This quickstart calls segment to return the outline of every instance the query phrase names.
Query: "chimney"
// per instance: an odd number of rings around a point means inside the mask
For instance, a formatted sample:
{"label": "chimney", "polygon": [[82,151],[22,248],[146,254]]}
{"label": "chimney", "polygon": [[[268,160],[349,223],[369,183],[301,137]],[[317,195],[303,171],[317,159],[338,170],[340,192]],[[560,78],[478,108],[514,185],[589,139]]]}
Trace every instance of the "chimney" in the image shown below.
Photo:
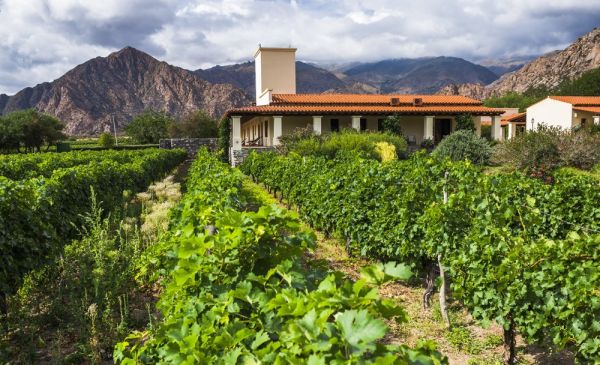
{"label": "chimney", "polygon": [[256,105],[267,105],[271,102],[272,94],[296,94],[295,48],[267,48],[259,46],[254,56],[255,62]]}

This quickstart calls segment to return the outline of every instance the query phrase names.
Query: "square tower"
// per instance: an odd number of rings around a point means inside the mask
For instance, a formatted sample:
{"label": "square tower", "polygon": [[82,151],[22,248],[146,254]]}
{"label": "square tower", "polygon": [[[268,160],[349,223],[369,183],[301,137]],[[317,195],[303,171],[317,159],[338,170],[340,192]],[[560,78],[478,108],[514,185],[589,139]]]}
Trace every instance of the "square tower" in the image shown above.
{"label": "square tower", "polygon": [[275,93],[282,94],[296,94],[296,79],[295,56],[296,48],[269,48],[259,47],[254,56],[255,60],[256,105],[268,105],[271,100],[271,94]]}

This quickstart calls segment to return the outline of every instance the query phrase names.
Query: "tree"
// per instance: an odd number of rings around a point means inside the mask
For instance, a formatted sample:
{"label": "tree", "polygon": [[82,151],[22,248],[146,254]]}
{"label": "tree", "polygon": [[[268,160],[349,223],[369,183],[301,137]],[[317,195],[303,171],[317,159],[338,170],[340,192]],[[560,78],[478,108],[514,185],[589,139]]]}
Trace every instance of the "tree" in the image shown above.
{"label": "tree", "polygon": [[158,143],[160,139],[168,137],[168,128],[170,124],[174,122],[172,118],[165,113],[148,110],[135,117],[130,124],[125,127],[126,134],[131,137],[139,143],[144,144],[154,144]]}
{"label": "tree", "polygon": [[217,121],[204,111],[198,110],[186,116],[182,121],[171,123],[169,127],[169,134],[171,138],[216,138],[218,135],[218,130]]}
{"label": "tree", "polygon": [[476,130],[473,118],[470,114],[462,114],[456,117],[456,130],[467,130],[473,132]]}
{"label": "tree", "polygon": [[384,118],[383,122],[383,126],[382,124],[383,131],[392,133],[393,134],[402,135],[401,123],[401,119],[400,115],[396,114]]}
{"label": "tree", "polygon": [[571,95],[594,96],[600,96],[600,68],[598,68],[593,70],[585,72],[578,78],[574,80],[567,80],[562,82],[558,87],[556,94],[561,95]]}
{"label": "tree", "polygon": [[4,152],[10,152],[16,150],[18,150],[20,145],[23,138],[23,133],[21,125],[19,121],[15,118],[10,117],[0,117],[0,149]]}
{"label": "tree", "polygon": [[105,148],[110,148],[114,147],[115,143],[115,139],[113,135],[111,133],[105,132],[99,136],[98,144],[102,147]]}
{"label": "tree", "polygon": [[66,137],[62,132],[64,125],[60,120],[50,115],[39,112],[33,109],[26,109],[13,112],[6,115],[3,119],[3,125],[0,132],[0,142],[5,150],[18,149],[22,144],[29,152],[40,151],[42,146],[46,144],[48,149],[52,144]]}

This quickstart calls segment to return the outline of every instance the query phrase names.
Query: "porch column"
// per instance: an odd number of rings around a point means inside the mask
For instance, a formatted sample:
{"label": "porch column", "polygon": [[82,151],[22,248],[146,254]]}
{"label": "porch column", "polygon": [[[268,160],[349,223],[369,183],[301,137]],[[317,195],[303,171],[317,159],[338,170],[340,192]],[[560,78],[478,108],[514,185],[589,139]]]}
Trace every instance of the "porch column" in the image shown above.
{"label": "porch column", "polygon": [[476,116],[478,117],[474,117],[474,122],[476,131],[475,132],[477,136],[481,137],[481,116]]}
{"label": "porch column", "polygon": [[508,135],[507,139],[512,139],[514,136],[514,124],[510,122],[508,124]]}
{"label": "porch column", "polygon": [[492,116],[492,125],[491,129],[492,139],[500,141],[503,139],[502,131],[501,126],[501,116]]}
{"label": "porch column", "polygon": [[277,146],[280,144],[279,141],[280,136],[281,138],[282,132],[282,116],[273,116],[273,121],[274,125],[273,132],[273,146]]}
{"label": "porch column", "polygon": [[232,143],[231,148],[234,150],[240,150],[242,149],[241,130],[241,116],[233,116],[231,117],[232,125]]}
{"label": "porch column", "polygon": [[360,122],[361,116],[352,116],[352,128],[358,131],[360,131]]}
{"label": "porch column", "polygon": [[434,138],[434,116],[425,116],[424,121],[424,131],[423,138],[424,140],[428,139],[433,140]]}
{"label": "porch column", "polygon": [[599,125],[600,125],[600,116],[596,115],[598,116],[593,116],[593,120],[594,124]]}
{"label": "porch column", "polygon": [[313,116],[313,130],[316,135],[321,135],[322,129],[322,116]]}

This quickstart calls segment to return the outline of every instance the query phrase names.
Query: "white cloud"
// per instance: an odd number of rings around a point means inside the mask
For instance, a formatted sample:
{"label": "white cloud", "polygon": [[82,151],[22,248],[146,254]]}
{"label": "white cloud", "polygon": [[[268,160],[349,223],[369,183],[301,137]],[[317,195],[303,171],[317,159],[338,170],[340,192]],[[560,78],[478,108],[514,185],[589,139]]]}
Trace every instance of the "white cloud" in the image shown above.
{"label": "white cloud", "polygon": [[151,0],[0,0],[0,92],[13,93],[24,87],[55,79],[76,65],[96,56],[102,56],[128,45],[141,49],[158,58],[179,66],[194,69],[250,59],[258,43],[265,45],[299,47],[298,58],[316,62],[334,62],[369,61],[391,58],[443,55],[464,57],[470,59],[489,59],[536,54],[563,47],[598,24],[600,17],[600,1],[548,0],[430,0],[412,1],[372,0],[368,2],[315,0]]}

